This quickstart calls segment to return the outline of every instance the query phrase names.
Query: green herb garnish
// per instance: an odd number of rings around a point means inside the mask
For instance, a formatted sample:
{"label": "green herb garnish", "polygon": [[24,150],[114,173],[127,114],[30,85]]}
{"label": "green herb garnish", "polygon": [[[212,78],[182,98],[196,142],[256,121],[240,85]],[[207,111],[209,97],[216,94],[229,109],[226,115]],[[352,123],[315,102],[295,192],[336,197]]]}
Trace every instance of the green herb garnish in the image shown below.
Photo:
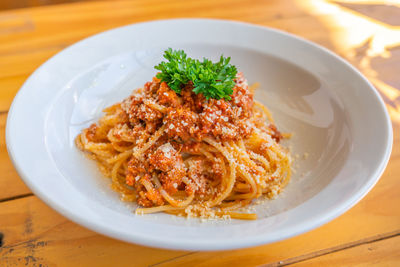
{"label": "green herb garnish", "polygon": [[163,61],[154,68],[160,71],[156,76],[158,79],[167,83],[169,87],[177,93],[180,93],[183,86],[187,84],[189,81],[193,81],[193,91],[197,94],[203,94],[208,100],[209,98],[231,100],[230,96],[233,92],[232,88],[235,86],[234,78],[236,77],[237,71],[236,67],[230,64],[230,57],[226,58],[221,55],[219,62],[215,63],[205,58],[201,61],[187,57],[186,53],[182,50],[173,50],[169,47],[164,53],[164,58],[168,61]]}

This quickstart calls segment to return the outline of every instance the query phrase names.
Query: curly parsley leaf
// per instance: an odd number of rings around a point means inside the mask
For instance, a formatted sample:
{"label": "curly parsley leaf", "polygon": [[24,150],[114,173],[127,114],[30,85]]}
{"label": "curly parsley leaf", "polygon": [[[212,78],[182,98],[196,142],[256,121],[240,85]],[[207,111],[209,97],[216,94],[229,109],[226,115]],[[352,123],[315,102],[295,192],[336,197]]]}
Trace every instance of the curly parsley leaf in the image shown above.
{"label": "curly parsley leaf", "polygon": [[193,86],[193,91],[197,94],[203,94],[208,100],[209,98],[231,100],[230,96],[233,92],[233,88],[235,84],[234,80],[238,71],[235,66],[230,64],[230,57],[226,58],[221,56],[219,61],[215,63],[205,58],[201,61],[187,57],[186,53],[182,50],[173,50],[169,47],[164,53],[164,58],[168,61],[163,61],[154,68],[160,71],[156,76],[158,78],[162,81],[166,82],[171,89],[178,93],[180,93],[183,86],[192,80]]}

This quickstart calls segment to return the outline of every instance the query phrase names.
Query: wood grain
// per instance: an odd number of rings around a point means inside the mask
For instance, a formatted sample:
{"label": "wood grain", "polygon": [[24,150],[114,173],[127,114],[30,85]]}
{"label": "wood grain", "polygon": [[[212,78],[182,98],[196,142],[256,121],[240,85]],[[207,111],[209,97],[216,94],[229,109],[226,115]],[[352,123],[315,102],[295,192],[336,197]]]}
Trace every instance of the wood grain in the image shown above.
{"label": "wood grain", "polygon": [[[30,193],[30,191],[22,181],[19,177],[9,157],[6,149],[5,140],[5,128],[7,113],[2,113],[0,116],[0,202],[10,198],[14,198],[17,196],[24,195]],[[1,219],[0,221],[0,232],[1,230]]]}
{"label": "wood grain", "polygon": [[[30,196],[30,192],[18,176],[8,156],[5,145],[5,127],[7,112],[14,97],[20,87],[33,71],[49,58],[69,45],[90,35],[122,25],[157,19],[188,17],[200,17],[236,20],[272,27],[287,31],[318,43],[339,53],[370,77],[378,80],[377,85],[392,112],[399,108],[400,98],[398,91],[400,80],[397,69],[400,65],[400,54],[396,45],[392,47],[390,57],[368,57],[368,45],[346,46],[341,44],[352,25],[338,23],[335,13],[328,9],[317,9],[318,5],[324,5],[328,1],[320,0],[292,1],[288,0],[255,1],[241,0],[201,1],[125,0],[120,1],[86,2],[0,12],[0,239],[4,239],[0,251],[0,266],[17,265],[40,266],[86,266],[90,265],[103,266],[115,265],[122,266],[141,266],[148,265],[171,266],[227,266],[251,266],[265,264],[273,266],[292,263],[305,266],[366,264],[371,263],[390,265],[400,265],[399,253],[400,249],[399,237],[395,235],[400,231],[400,195],[398,191],[400,184],[400,121],[394,120],[394,143],[392,155],[385,173],[374,189],[358,204],[342,216],[315,230],[291,239],[268,245],[248,249],[220,252],[183,252],[154,249],[128,244],[105,237],[79,226],[56,213],[34,196]],[[381,23],[363,16],[368,25]],[[389,96],[385,94],[387,84],[392,86]],[[370,60],[367,66],[364,59]],[[370,15],[374,12],[370,7]]]}
{"label": "wood grain", "polygon": [[398,266],[400,259],[400,251],[398,247],[400,243],[400,235],[392,238],[381,240],[376,242],[368,243],[348,249],[313,258],[309,260],[304,261],[291,265],[292,267],[327,266],[354,266],[352,267],[361,266]]}
{"label": "wood grain", "polygon": [[0,10],[13,9],[21,8],[38,7],[36,6],[51,5],[58,4],[72,2],[93,1],[100,1],[98,0],[17,0],[19,1],[11,0],[0,0]]}
{"label": "wood grain", "polygon": [[95,262],[95,266],[113,266],[117,261],[119,266],[143,266],[148,265],[187,253],[188,252],[170,251],[150,248],[129,244],[104,237],[74,224],[52,210],[35,197],[26,197],[26,198],[0,203],[0,230],[3,234],[3,245],[0,249],[0,266],[13,266],[17,265],[36,266],[75,266],[90,266]]}

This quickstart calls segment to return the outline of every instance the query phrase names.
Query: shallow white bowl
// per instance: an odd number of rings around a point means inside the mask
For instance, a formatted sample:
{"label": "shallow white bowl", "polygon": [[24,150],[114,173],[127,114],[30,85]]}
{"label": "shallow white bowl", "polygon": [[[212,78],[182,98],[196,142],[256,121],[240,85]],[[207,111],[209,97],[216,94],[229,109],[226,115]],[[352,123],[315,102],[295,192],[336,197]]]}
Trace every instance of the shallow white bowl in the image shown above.
{"label": "shallow white bowl", "polygon": [[[371,84],[352,66],[328,50],[292,35],[263,27],[234,22],[196,19],[183,19],[142,23],[119,28],[90,37],[64,50],[43,64],[25,83],[15,98],[9,113],[6,132],[7,146],[10,156],[20,175],[33,192],[50,206],[73,221],[105,235],[130,242],[162,248],[191,250],[216,250],[240,248],[274,242],[308,231],[325,223],[342,214],[360,200],[375,184],[385,168],[391,151],[392,137],[391,123],[382,100]],[[94,164],[75,148],[73,140],[80,130],[98,119],[103,108],[128,96],[133,88],[140,87],[157,72],[152,68],[161,60],[162,51],[169,47],[185,49],[189,56],[216,58],[221,54],[232,57],[232,61],[245,75],[251,83],[258,82],[262,85],[255,96],[271,109],[280,129],[295,134],[288,143],[296,160],[294,166],[296,172],[287,188],[276,200],[267,201],[254,205],[260,219],[253,221],[211,221],[201,222],[197,219],[186,219],[164,214],[138,216],[133,214],[135,205],[121,202],[117,194],[108,187],[109,181],[101,175]]]}

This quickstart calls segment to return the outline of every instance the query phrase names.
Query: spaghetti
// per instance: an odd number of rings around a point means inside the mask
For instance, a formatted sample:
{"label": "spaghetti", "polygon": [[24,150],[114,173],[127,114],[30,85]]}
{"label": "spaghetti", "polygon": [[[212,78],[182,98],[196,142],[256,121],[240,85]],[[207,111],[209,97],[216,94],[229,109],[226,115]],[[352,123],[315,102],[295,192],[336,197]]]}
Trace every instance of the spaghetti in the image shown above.
{"label": "spaghetti", "polygon": [[254,88],[249,87],[242,73],[238,73],[236,77],[231,100],[206,99],[202,94],[194,94],[190,82],[183,87],[179,96],[164,83],[155,77],[142,88],[136,90],[127,99],[104,110],[105,114],[97,123],[82,131],[76,138],[76,146],[97,162],[103,174],[112,179],[112,188],[120,194],[123,201],[135,201],[141,206],[135,210],[137,214],[164,212],[177,215],[202,218],[225,217],[241,219],[256,219],[256,214],[234,212],[248,205],[255,199],[263,195],[271,198],[280,193],[291,177],[291,160],[288,151],[279,144],[283,136],[277,129],[267,108],[253,99]]}

